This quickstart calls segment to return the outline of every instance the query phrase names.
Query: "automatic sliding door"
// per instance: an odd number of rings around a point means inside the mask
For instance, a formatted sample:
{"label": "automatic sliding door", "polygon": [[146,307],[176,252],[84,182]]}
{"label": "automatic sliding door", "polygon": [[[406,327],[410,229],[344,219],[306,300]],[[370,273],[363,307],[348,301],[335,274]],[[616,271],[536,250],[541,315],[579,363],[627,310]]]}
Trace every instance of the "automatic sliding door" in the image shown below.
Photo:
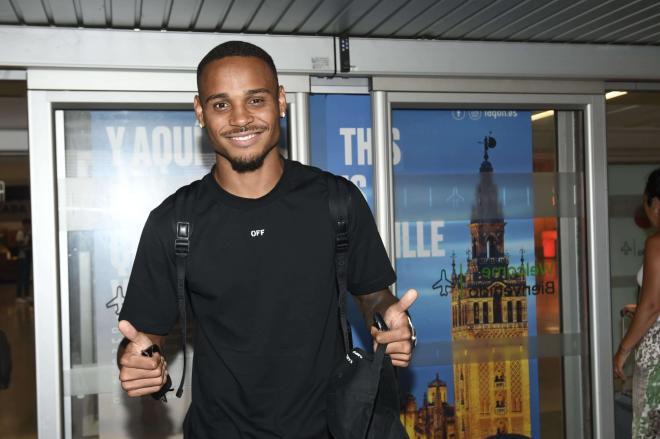
{"label": "automatic sliding door", "polygon": [[566,317],[566,304],[576,305],[575,317],[585,308],[585,268],[582,185],[582,133],[565,118],[582,120],[581,111],[556,112],[549,108],[527,109],[449,108],[427,103],[415,104],[413,98],[402,107],[392,103],[391,122],[393,137],[394,241],[399,292],[415,287],[421,294],[412,311],[422,344],[417,352],[412,369],[402,374],[403,403],[401,417],[411,438],[445,437],[482,439],[505,433],[531,437],[582,437],[582,415],[588,408],[589,393],[581,372],[589,369],[582,335],[588,332],[587,321]]}
{"label": "automatic sliding door", "polygon": [[[215,155],[202,131],[198,126],[192,110],[60,110],[55,113],[57,136],[57,174],[62,322],[62,367],[64,382],[65,438],[180,437],[183,420],[190,401],[190,387],[181,399],[170,396],[168,404],[148,398],[128,398],[120,387],[116,362],[116,351],[122,337],[117,328],[117,318],[122,305],[140,233],[150,211],[178,188],[202,177],[215,162]],[[164,348],[168,358],[168,368],[175,384],[180,379],[182,366],[179,330],[174,328]],[[287,120],[283,119],[281,146],[286,149]]]}

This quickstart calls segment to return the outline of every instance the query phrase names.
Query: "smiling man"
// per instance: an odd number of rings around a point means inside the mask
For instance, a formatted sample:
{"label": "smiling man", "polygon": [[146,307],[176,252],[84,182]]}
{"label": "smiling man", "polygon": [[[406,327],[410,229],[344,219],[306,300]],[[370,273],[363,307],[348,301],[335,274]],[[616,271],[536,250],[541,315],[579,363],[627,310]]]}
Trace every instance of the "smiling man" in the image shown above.
{"label": "smiling man", "polygon": [[[286,100],[271,57],[259,47],[235,40],[217,46],[200,61],[197,73],[199,93],[193,102],[198,123],[205,128],[216,153],[216,163],[211,172],[195,184],[195,201],[190,253],[186,270],[188,296],[197,323],[191,403],[184,425],[185,438],[296,438],[329,439],[325,407],[328,379],[343,355],[334,267],[334,231],[329,211],[327,181],[322,171],[282,158],[277,147],[280,135],[279,118],[285,116]],[[159,347],[177,320],[176,273],[173,241],[174,195],[152,211],[143,229],[118,326],[125,338],[119,355],[120,379],[129,396],[141,396],[158,392],[166,381],[167,365],[158,348],[150,358],[142,353],[154,345]],[[348,288],[357,300],[368,323],[376,311],[382,313],[391,330],[384,332],[371,331],[377,342],[386,343],[394,366],[407,366],[411,358],[412,332],[406,312],[418,294],[412,289],[398,301],[387,288],[396,280],[370,211],[359,190],[351,185]]]}

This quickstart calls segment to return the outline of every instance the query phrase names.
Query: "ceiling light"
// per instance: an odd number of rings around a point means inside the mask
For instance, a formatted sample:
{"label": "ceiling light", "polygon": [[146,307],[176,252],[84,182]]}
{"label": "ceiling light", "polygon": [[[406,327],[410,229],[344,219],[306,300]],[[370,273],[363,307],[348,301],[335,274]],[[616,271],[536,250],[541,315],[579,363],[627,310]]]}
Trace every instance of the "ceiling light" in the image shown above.
{"label": "ceiling light", "polygon": [[534,114],[531,116],[531,120],[534,121],[548,117],[550,117],[554,115],[554,110],[548,110],[538,113]]}
{"label": "ceiling light", "polygon": [[606,100],[612,99],[618,97],[628,94],[628,92],[626,91],[609,91],[611,92],[607,92],[605,95]]}

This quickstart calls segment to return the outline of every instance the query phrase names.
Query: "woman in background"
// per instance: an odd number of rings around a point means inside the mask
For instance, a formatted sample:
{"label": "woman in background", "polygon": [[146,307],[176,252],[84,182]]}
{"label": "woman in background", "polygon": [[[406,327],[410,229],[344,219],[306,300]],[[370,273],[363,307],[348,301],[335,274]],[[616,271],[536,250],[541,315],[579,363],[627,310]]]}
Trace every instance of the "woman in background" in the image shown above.
{"label": "woman in background", "polygon": [[637,276],[641,289],[640,301],[635,310],[628,309],[634,313],[630,326],[621,341],[614,359],[614,372],[620,379],[625,379],[623,366],[631,351],[637,346],[635,354],[635,367],[633,375],[633,438],[660,438],[660,321],[658,317],[660,313],[660,234],[657,230],[660,225],[660,167],[650,174],[645,188],[643,205],[649,221],[657,231],[646,240],[644,255],[644,263]]}

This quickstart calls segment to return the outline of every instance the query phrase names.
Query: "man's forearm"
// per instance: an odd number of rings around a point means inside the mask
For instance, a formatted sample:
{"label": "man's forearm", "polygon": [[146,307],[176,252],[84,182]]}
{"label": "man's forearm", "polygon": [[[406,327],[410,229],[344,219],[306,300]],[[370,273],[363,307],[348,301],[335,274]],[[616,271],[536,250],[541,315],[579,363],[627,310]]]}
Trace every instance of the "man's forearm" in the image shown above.
{"label": "man's forearm", "polygon": [[370,294],[353,296],[357,301],[368,329],[372,325],[374,312],[378,312],[384,315],[387,308],[398,301],[397,297],[388,289],[384,289]]}

